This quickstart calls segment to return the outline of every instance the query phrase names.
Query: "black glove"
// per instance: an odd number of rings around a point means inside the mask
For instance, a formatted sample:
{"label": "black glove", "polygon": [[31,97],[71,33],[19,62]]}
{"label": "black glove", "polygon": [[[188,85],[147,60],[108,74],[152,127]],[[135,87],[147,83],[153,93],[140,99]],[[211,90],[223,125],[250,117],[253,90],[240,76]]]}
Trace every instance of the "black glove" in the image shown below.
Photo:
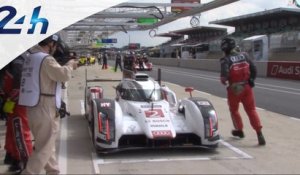
{"label": "black glove", "polygon": [[248,81],[249,85],[253,88],[255,85],[254,79],[251,79],[251,77]]}
{"label": "black glove", "polygon": [[61,106],[58,112],[59,112],[60,118],[64,118],[66,115],[69,116],[70,116],[70,114],[66,109],[66,103],[63,101],[61,101]]}
{"label": "black glove", "polygon": [[4,102],[5,102],[3,98],[0,96],[0,120],[7,120],[7,115],[3,110]]}

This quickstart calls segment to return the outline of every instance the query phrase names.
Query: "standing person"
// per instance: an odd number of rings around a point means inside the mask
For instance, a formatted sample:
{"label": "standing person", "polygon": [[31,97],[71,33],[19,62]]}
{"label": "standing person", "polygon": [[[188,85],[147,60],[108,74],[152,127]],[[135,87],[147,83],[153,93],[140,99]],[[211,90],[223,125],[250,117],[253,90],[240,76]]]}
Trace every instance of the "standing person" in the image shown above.
{"label": "standing person", "polygon": [[262,127],[259,116],[256,111],[255,101],[253,92],[252,88],[254,87],[254,81],[256,77],[256,68],[254,64],[248,57],[247,53],[240,53],[235,51],[236,44],[234,39],[230,38],[224,38],[221,43],[221,50],[225,53],[225,57],[220,59],[221,65],[221,74],[220,79],[222,84],[227,86],[227,95],[229,108],[231,115],[233,123],[235,129],[232,131],[232,135],[237,137],[244,138],[243,125],[242,119],[239,110],[239,103],[242,103],[250,121],[252,127],[256,131],[259,145],[265,145],[266,143],[264,137],[262,133]]}
{"label": "standing person", "polygon": [[139,70],[144,70],[144,60],[142,56],[140,55],[138,55],[137,60],[139,66]]}
{"label": "standing person", "polygon": [[99,52],[97,55],[98,65],[101,65],[102,63],[101,64],[102,60],[102,54]]}
{"label": "standing person", "polygon": [[106,69],[109,67],[107,66],[108,56],[107,51],[105,51],[103,55],[103,62],[102,69]]}
{"label": "standing person", "polygon": [[119,65],[121,72],[123,71],[122,66],[121,62],[122,64],[122,56],[119,50],[116,56],[115,65],[115,72],[117,72],[117,68]]}
{"label": "standing person", "polygon": [[125,56],[123,61],[124,69],[131,71],[134,71],[132,72],[136,73],[135,64],[136,61],[135,54],[134,52],[130,52],[130,54]]}
{"label": "standing person", "polygon": [[145,53],[144,52],[142,58],[145,64],[147,64],[149,61],[147,57],[147,54]]}
{"label": "standing person", "polygon": [[33,150],[32,143],[31,135],[27,116],[26,107],[19,105],[18,101],[20,89],[21,76],[22,68],[24,60],[24,56],[19,56],[10,63],[7,66],[3,80],[5,85],[3,89],[5,94],[3,110],[7,117],[6,130],[5,148],[7,153],[7,156],[4,162],[10,164],[9,171],[19,172],[25,168],[27,162],[29,157]]}
{"label": "standing person", "polygon": [[27,106],[27,111],[29,123],[35,142],[35,148],[27,163],[26,169],[21,174],[40,174],[43,169],[46,171],[46,174],[59,174],[59,168],[56,156],[55,144],[59,132],[60,124],[60,118],[57,112],[61,104],[61,83],[70,80],[72,70],[77,69],[77,62],[74,60],[69,60],[63,67],[58,63],[52,55],[54,54],[59,40],[59,36],[55,34],[42,41],[36,46],[35,46],[29,50],[29,54],[25,59],[22,74],[20,91],[19,104],[22,105]]}

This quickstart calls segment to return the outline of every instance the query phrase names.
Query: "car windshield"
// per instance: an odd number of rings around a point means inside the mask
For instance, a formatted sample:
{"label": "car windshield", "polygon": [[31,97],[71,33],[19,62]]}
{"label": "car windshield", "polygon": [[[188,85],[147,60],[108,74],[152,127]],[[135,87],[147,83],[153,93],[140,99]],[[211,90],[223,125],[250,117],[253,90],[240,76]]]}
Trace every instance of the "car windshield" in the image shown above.
{"label": "car windshield", "polygon": [[146,101],[157,101],[162,100],[161,90],[159,89],[124,89],[122,93],[122,98],[126,100],[135,101],[143,102]]}

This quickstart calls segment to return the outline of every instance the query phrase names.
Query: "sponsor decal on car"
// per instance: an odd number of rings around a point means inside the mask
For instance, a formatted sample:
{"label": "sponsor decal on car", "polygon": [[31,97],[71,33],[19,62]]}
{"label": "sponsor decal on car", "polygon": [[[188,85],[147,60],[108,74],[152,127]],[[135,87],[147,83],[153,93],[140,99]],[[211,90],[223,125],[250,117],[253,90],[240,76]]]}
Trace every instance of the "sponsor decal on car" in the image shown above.
{"label": "sponsor decal on car", "polygon": [[152,131],[152,135],[155,137],[172,137],[172,132],[170,130],[166,130],[164,131]]}
{"label": "sponsor decal on car", "polygon": [[103,140],[107,140],[106,136],[107,135],[103,133],[99,133],[98,137]]}
{"label": "sponsor decal on car", "polygon": [[[152,105],[141,105],[141,108],[152,108]],[[153,105],[153,108],[162,108],[162,105]]]}
{"label": "sponsor decal on car", "polygon": [[145,110],[144,113],[145,111],[145,116],[148,118],[163,118],[164,116],[164,114],[162,110],[160,109],[151,109],[149,110]]}
{"label": "sponsor decal on car", "polygon": [[107,102],[105,103],[100,103],[100,106],[104,108],[109,108],[111,105],[112,104]]}

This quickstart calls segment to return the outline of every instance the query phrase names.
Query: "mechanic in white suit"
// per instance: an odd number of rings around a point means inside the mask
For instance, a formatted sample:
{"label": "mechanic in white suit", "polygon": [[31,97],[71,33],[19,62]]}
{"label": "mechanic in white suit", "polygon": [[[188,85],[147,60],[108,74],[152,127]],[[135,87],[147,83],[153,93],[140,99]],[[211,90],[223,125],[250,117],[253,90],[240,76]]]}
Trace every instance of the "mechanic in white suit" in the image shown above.
{"label": "mechanic in white suit", "polygon": [[27,106],[28,116],[30,128],[35,140],[34,144],[35,148],[32,154],[29,158],[27,165],[22,174],[40,174],[43,169],[46,171],[46,174],[59,174],[59,167],[56,158],[55,144],[57,136],[59,132],[60,124],[60,118],[57,113],[57,109],[60,107],[61,97],[61,82],[65,82],[70,79],[72,70],[77,69],[77,62],[74,60],[69,60],[65,66],[61,66],[52,55],[53,55],[56,49],[59,39],[59,35],[52,35],[41,42],[29,50],[29,53],[25,59],[22,75],[20,93],[19,104],[22,105]]}

